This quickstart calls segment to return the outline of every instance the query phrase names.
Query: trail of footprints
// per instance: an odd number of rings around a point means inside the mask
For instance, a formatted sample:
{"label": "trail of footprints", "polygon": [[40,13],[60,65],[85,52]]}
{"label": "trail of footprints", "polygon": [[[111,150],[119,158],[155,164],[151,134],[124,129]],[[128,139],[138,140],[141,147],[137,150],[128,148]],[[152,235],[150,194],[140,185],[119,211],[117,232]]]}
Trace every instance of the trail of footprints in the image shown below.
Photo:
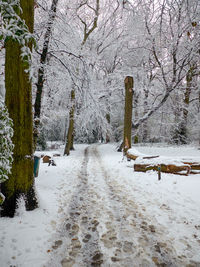
{"label": "trail of footprints", "polygon": [[97,231],[97,227],[99,223],[95,218],[88,217],[84,215],[82,216],[76,212],[74,213],[75,218],[71,217],[66,220],[66,229],[68,236],[71,240],[71,243],[67,250],[68,257],[64,258],[61,263],[63,267],[74,266],[72,265],[79,261],[84,265],[79,266],[100,266],[103,262],[102,258],[102,254],[98,248],[98,243],[95,239],[95,232]]}
{"label": "trail of footprints", "polygon": [[[121,266],[185,266],[195,267],[200,266],[200,263],[196,263],[189,259],[186,259],[185,255],[177,255],[173,245],[173,241],[167,238],[168,230],[162,226],[152,218],[145,218],[145,207],[139,206],[132,200],[133,196],[128,196],[126,190],[113,179],[109,177],[104,169],[99,155],[96,149],[94,149],[94,154],[97,158],[96,162],[100,167],[106,183],[108,187],[108,192],[113,206],[112,213],[110,215],[111,229],[105,234],[101,240],[103,241],[105,247],[110,248],[117,247],[115,256],[119,256],[118,258],[113,256],[112,260],[121,261]],[[118,231],[117,235],[111,228],[117,229]],[[129,265],[129,259],[132,260],[132,264]],[[117,221],[120,216],[120,222]],[[118,205],[115,205],[117,201]],[[129,249],[126,249],[127,245]],[[133,239],[135,243],[132,242]]]}
{"label": "trail of footprints", "polygon": [[83,161],[79,177],[80,182],[78,186],[78,190],[72,198],[71,203],[69,209],[69,217],[65,219],[65,224],[66,236],[70,241],[68,246],[66,249],[66,256],[62,259],[61,264],[63,267],[67,267],[75,265],[78,266],[99,266],[103,263],[102,256],[103,256],[99,249],[98,242],[99,237],[97,227],[99,223],[97,219],[93,216],[92,207],[93,203],[89,197],[92,193],[89,193],[88,182],[87,168],[88,158],[88,152],[86,148],[85,154],[84,161]]}
{"label": "trail of footprints", "polygon": [[[93,160],[94,170],[98,170],[105,185],[104,189],[107,193],[106,203],[109,203],[109,207],[105,207],[105,196],[102,197],[97,190],[98,189],[94,183],[89,184],[87,179],[91,177],[87,174],[88,160],[89,162],[88,150],[86,150],[85,157],[82,165],[79,180],[78,190],[74,195],[69,206],[69,215],[65,220],[65,233],[66,237],[69,241],[65,251],[65,256],[61,261],[61,266],[64,267],[76,266],[80,267],[91,266],[115,266],[124,267],[171,266],[176,267],[180,266],[195,267],[200,266],[197,263],[190,261],[186,264],[187,260],[183,255],[177,256],[173,246],[173,241],[169,240],[165,240],[167,229],[155,222],[154,218],[149,219],[144,216],[145,207],[140,206],[134,202],[132,196],[127,195],[126,191],[112,179],[107,175],[97,151],[95,147],[89,150]],[[53,249],[56,250],[62,245],[62,240],[56,240]]]}

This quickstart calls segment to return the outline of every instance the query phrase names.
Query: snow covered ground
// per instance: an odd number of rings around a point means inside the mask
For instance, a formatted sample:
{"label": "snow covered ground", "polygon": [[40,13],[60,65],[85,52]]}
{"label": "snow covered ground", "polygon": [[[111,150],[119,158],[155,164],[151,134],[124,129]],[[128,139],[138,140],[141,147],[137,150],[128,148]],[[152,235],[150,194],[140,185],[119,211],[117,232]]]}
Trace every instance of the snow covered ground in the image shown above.
{"label": "snow covered ground", "polygon": [[[145,173],[138,173],[133,171],[133,161],[129,162],[122,158],[122,153],[116,152],[116,145],[77,145],[69,157],[55,157],[56,166],[46,166],[49,164],[40,163],[39,176],[36,180],[36,187],[40,206],[36,211],[26,212],[22,200],[20,204],[14,219],[0,218],[0,267],[14,266],[21,267],[91,266],[185,266],[200,266],[200,174],[185,176],[162,173],[161,181],[158,181],[157,173],[152,171]],[[200,150],[194,147],[137,146],[136,149],[143,154],[170,156],[174,158],[185,157],[200,158]],[[48,153],[60,152],[62,155],[62,149]]]}

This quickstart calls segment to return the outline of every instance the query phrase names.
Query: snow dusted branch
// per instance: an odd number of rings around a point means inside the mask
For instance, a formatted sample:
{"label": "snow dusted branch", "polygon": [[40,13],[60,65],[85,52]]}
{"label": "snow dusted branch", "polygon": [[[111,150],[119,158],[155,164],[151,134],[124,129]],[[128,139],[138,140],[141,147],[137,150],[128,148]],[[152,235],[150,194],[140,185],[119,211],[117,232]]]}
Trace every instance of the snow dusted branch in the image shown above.
{"label": "snow dusted branch", "polygon": [[[91,33],[97,28],[97,23],[99,15],[100,4],[100,0],[96,0],[96,8],[94,8],[90,5],[87,2],[87,1],[81,4],[77,9],[77,15],[79,19],[84,26],[84,37],[82,43],[83,46],[86,42]],[[85,5],[87,5],[95,14],[95,16],[93,20],[92,25],[89,29],[89,27],[86,22],[86,21],[83,20],[79,14],[78,16],[78,11],[81,10],[79,9]]]}

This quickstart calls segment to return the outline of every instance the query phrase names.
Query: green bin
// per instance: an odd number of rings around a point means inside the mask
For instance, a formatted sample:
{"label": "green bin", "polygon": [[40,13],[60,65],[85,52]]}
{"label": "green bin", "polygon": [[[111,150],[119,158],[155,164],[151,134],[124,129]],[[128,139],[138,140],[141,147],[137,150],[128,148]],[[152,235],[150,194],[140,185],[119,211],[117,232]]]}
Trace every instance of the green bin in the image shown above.
{"label": "green bin", "polygon": [[39,169],[40,157],[36,156],[34,156],[34,177],[38,177]]}

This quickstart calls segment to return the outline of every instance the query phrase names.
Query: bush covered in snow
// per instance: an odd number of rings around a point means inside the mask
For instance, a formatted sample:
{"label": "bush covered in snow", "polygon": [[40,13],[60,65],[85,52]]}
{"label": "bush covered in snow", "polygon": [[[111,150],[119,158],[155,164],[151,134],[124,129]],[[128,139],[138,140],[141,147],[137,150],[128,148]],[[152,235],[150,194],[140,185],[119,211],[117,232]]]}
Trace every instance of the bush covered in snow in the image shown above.
{"label": "bush covered in snow", "polygon": [[13,135],[12,122],[12,121],[9,117],[9,115],[7,109],[4,104],[4,103],[0,96],[0,183],[4,182],[8,178],[8,174],[10,173],[12,161],[13,161],[12,155],[13,147],[12,141],[11,139]]}

